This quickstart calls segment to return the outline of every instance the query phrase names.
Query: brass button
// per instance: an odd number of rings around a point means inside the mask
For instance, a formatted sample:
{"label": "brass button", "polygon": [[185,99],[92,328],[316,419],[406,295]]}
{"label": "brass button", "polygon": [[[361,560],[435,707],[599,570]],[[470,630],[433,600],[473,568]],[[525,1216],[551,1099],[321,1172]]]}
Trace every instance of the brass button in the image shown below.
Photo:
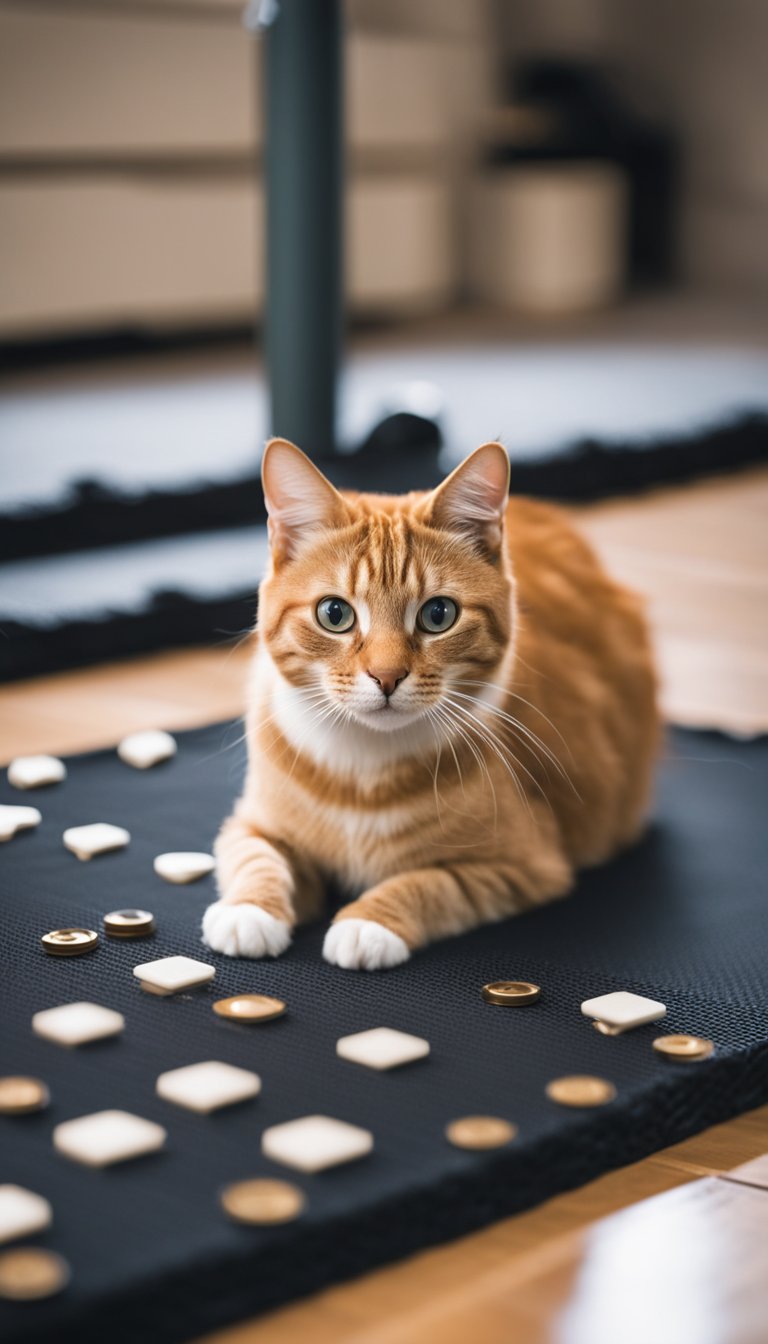
{"label": "brass button", "polygon": [[33,1077],[15,1076],[0,1077],[0,1114],[11,1115],[20,1115],[42,1110],[48,1105],[50,1098],[49,1090],[43,1082]]}
{"label": "brass button", "polygon": [[70,1270],[65,1260],[57,1254],[46,1249],[30,1247],[3,1252],[0,1256],[0,1297],[19,1301],[46,1298],[64,1290],[70,1278]]}
{"label": "brass button", "polygon": [[606,1080],[595,1076],[583,1075],[572,1075],[556,1079],[547,1084],[546,1093],[550,1100],[569,1107],[589,1107],[603,1105],[615,1100],[616,1090],[613,1084]]}
{"label": "brass button", "polygon": [[226,1213],[236,1221],[256,1225],[276,1224],[290,1221],[298,1217],[305,1207],[306,1199],[302,1190],[288,1182],[272,1179],[254,1179],[234,1183],[221,1192],[220,1201]]}
{"label": "brass button", "polygon": [[98,935],[95,931],[81,928],[54,930],[41,937],[41,941],[44,951],[50,955],[63,956],[78,956],[93,950],[98,946]]}
{"label": "brass button", "polygon": [[212,1008],[216,1014],[229,1019],[249,1023],[272,1020],[286,1013],[286,1004],[278,998],[257,994],[244,994],[213,1002]]}
{"label": "brass button", "polygon": [[481,991],[483,999],[489,1003],[504,1006],[521,1006],[534,1002],[540,998],[541,990],[539,986],[529,982],[519,982],[501,981],[491,983],[484,986]]}
{"label": "brass button", "polygon": [[516,1137],[517,1127],[504,1119],[490,1116],[466,1116],[450,1122],[446,1128],[445,1135],[448,1141],[455,1146],[465,1149],[478,1150],[490,1149],[504,1146]]}
{"label": "brass button", "polygon": [[145,910],[133,909],[125,909],[108,913],[103,918],[104,931],[111,937],[124,938],[139,938],[148,936],[155,931],[155,923],[153,914]]}
{"label": "brass button", "polygon": [[710,1040],[686,1034],[674,1034],[656,1038],[653,1042],[654,1050],[666,1057],[675,1060],[692,1060],[697,1061],[711,1056],[714,1051],[714,1044]]}

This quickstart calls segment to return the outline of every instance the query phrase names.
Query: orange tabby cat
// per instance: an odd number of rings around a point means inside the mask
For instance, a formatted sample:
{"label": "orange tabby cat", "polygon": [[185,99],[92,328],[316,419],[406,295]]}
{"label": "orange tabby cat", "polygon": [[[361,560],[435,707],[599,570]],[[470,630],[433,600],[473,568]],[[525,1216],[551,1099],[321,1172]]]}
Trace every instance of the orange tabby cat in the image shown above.
{"label": "orange tabby cat", "polygon": [[374,969],[395,966],[424,944],[565,895],[578,867],[602,862],[639,836],[647,805],[657,738],[654,671],[646,628],[637,599],[607,577],[590,549],[555,508],[508,496],[509,459],[497,442],[481,446],[434,491],[400,497],[339,493],[297,448],[278,438],[266,448],[262,469],[273,559],[262,587],[247,727],[250,764],[245,791],[216,842],[221,899],[204,914],[203,932],[210,947],[230,955],[274,957],[288,948],[296,921],[318,915],[329,878],[356,897],[337,912],[324,940],[324,957],[340,967]]}

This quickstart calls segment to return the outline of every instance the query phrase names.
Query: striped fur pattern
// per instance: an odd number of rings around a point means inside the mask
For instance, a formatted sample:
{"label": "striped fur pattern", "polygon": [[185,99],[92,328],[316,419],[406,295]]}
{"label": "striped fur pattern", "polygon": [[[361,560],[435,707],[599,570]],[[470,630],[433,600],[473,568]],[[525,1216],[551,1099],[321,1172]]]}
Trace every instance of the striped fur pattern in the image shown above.
{"label": "striped fur pattern", "polygon": [[[646,625],[638,599],[607,577],[589,546],[555,508],[508,496],[508,459],[495,442],[476,450],[435,492],[395,497],[338,493],[295,446],[273,439],[262,464],[273,558],[261,591],[247,718],[249,768],[245,789],[216,843],[220,900],[205,913],[204,936],[213,948],[237,956],[277,955],[288,946],[296,921],[319,917],[329,882],[349,893],[327,933],[323,955],[344,968],[380,969],[405,960],[416,948],[567,894],[578,866],[601,863],[639,836],[646,813],[658,736],[654,670]],[[345,603],[332,611],[348,629],[323,628],[318,612],[326,597]],[[445,629],[428,630],[423,612],[439,615],[450,599]]]}

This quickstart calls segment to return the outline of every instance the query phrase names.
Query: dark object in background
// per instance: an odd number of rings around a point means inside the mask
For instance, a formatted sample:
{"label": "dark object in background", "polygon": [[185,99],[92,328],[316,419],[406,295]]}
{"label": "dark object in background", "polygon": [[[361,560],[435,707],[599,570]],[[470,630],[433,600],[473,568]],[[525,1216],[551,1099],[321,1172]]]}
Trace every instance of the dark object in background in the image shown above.
{"label": "dark object in background", "polygon": [[679,167],[675,142],[671,131],[640,118],[611,86],[608,72],[595,65],[542,58],[528,60],[510,70],[506,83],[507,100],[541,115],[530,120],[540,128],[527,135],[499,136],[487,150],[486,163],[490,166],[603,160],[623,169],[628,183],[627,246],[628,277],[636,285],[665,283],[676,277],[676,220]]}
{"label": "dark object in background", "polygon": [[[38,930],[78,924],[96,928],[106,905],[129,906],[152,879],[152,858],[162,849],[190,849],[209,843],[238,789],[245,761],[240,724],[179,734],[175,760],[142,773],[125,767],[113,751],[69,758],[67,781],[39,798],[46,824],[3,845],[7,1026],[3,1069],[45,1078],[59,1111],[4,1121],[4,1178],[48,1197],[55,1221],[40,1240],[70,1262],[73,1280],[66,1292],[45,1302],[0,1303],[0,1334],[7,1344],[175,1344],[524,1209],[768,1100],[768,1033],[763,1001],[768,940],[763,877],[768,861],[763,800],[768,769],[768,740],[747,744],[704,733],[672,733],[660,773],[656,823],[645,838],[613,863],[584,873],[570,899],[432,946],[398,969],[374,975],[343,971],[322,961],[323,923],[301,928],[285,956],[248,964],[200,949],[199,918],[215,894],[211,876],[179,893],[157,878],[151,901],[156,920],[152,959],[179,952],[217,964],[215,987],[169,1001],[145,994],[132,975],[136,945],[118,939],[79,961],[46,962],[37,945]],[[375,1152],[357,1163],[313,1176],[289,1173],[309,1198],[304,1216],[280,1228],[243,1227],[229,1222],[219,1206],[219,1190],[234,1179],[278,1173],[259,1153],[258,1136],[270,1124],[318,1111],[371,1129]],[[87,1171],[53,1152],[51,1120],[105,1109],[118,1107],[168,1127],[167,1150],[102,1172]],[[153,1093],[158,1073],[190,1061],[221,1058],[253,1068],[256,1029],[263,1090],[258,1100],[206,1118],[169,1105]],[[716,1054],[702,1063],[672,1063],[653,1052],[654,1024],[612,1039],[599,1035],[579,1011],[580,1001],[621,987],[651,994],[668,1006],[663,1032],[690,1032],[715,1040]],[[92,1000],[125,1013],[125,1035],[72,1053],[32,1035],[31,1013],[71,999]],[[431,1058],[383,1077],[335,1056],[338,1037],[383,1023],[425,1036],[431,1043]],[[62,849],[60,835],[73,817],[101,816],[107,798],[110,817],[131,830],[129,849],[82,864]],[[468,1154],[450,1146],[442,1135],[446,1123],[472,1111],[507,1118],[520,1129],[506,1148]],[[236,994],[247,981],[288,1004],[284,1017],[254,1029],[224,1022],[210,1010],[213,1000]],[[573,1073],[597,1074],[615,1084],[618,1096],[610,1106],[579,1112],[555,1106],[544,1093],[550,1079]],[[512,1013],[483,1003],[481,985],[512,976],[542,985],[541,1001]],[[20,795],[0,779],[1,802],[17,802]]]}

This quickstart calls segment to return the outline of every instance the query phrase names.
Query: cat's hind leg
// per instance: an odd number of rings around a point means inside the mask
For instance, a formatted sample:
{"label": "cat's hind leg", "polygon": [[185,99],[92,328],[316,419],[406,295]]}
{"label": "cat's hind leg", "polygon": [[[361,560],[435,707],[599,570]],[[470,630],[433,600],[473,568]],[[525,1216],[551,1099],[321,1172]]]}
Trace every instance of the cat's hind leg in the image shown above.
{"label": "cat's hind leg", "polygon": [[319,880],[313,872],[284,846],[262,835],[244,819],[233,815],[222,826],[215,848],[220,899],[206,910],[202,926],[204,940],[213,950],[232,956],[255,958],[280,955],[290,945],[294,925],[317,907],[319,894]]}

